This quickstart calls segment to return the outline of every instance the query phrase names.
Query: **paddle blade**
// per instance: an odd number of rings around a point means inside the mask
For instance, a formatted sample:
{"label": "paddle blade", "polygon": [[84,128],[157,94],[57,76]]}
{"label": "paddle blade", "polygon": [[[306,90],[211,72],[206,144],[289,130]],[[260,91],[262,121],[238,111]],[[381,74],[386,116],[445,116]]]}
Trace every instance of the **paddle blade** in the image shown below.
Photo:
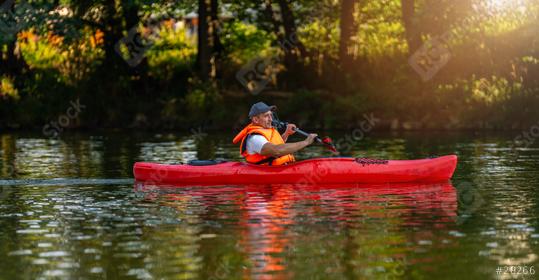
{"label": "paddle blade", "polygon": [[329,137],[324,137],[322,140],[322,141],[328,148],[329,149],[334,153],[338,154],[338,150],[337,152],[335,145],[333,143],[332,139]]}

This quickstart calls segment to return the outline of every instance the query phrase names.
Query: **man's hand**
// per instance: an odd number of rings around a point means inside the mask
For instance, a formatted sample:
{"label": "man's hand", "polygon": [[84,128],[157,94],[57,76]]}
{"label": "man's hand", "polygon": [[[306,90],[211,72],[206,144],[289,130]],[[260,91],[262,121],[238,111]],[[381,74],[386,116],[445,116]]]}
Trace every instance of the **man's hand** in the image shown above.
{"label": "man's hand", "polygon": [[284,135],[289,136],[295,133],[296,125],[294,124],[288,124],[285,133],[284,131]]}
{"label": "man's hand", "polygon": [[266,156],[281,157],[281,156],[294,153],[300,150],[313,143],[318,135],[316,134],[309,134],[305,140],[299,142],[280,144],[276,145],[269,142],[263,145],[260,154]]}
{"label": "man's hand", "polygon": [[313,143],[315,139],[318,135],[316,134],[309,134],[307,138],[305,140],[308,144],[309,145]]}

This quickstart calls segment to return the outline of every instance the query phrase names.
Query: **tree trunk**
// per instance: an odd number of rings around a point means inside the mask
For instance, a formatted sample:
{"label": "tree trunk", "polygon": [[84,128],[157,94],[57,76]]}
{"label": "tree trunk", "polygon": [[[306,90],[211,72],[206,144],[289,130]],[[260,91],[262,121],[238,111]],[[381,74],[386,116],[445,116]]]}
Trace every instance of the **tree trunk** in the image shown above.
{"label": "tree trunk", "polygon": [[351,62],[349,49],[350,43],[351,38],[355,31],[354,11],[357,0],[342,0],[340,18],[340,35],[339,52],[339,56],[341,67],[345,68]]}
{"label": "tree trunk", "polygon": [[[150,91],[148,87],[148,73],[149,69],[148,62],[146,55],[148,45],[142,51],[141,55],[143,56],[142,60],[138,64],[133,67],[126,67],[126,63],[122,66],[127,68],[126,69],[127,74],[131,76],[137,77],[131,85],[132,90],[140,93],[144,93]],[[121,6],[122,4],[123,19],[125,20],[125,24],[124,29],[131,30],[131,28],[138,28],[140,23],[139,8],[140,6],[136,4],[131,1],[122,1]],[[157,26],[152,26],[153,22],[151,22],[148,28],[157,28]]]}
{"label": "tree trunk", "polygon": [[264,9],[266,17],[267,17],[273,27],[273,32],[277,37],[278,41],[284,41],[284,37],[281,31],[281,23],[276,19],[274,10],[273,9],[271,0],[265,0],[265,9]]}
{"label": "tree trunk", "polygon": [[415,0],[401,0],[402,17],[403,23],[405,30],[405,35],[408,46],[409,52],[410,54],[415,52],[419,48],[421,44],[419,33],[414,23],[415,11]]}
{"label": "tree trunk", "polygon": [[265,0],[265,14],[273,26],[272,32],[276,35],[279,46],[284,54],[284,59],[283,63],[288,73],[295,73],[295,75],[279,75],[279,81],[282,81],[283,86],[303,85],[304,83],[301,79],[307,75],[299,75],[299,73],[305,74],[307,69],[299,62],[300,58],[304,58],[308,56],[308,54],[304,46],[297,36],[297,29],[294,15],[287,0],[277,0],[281,14],[281,21],[272,6],[272,0]]}
{"label": "tree trunk", "polygon": [[297,87],[305,86],[304,78],[310,76],[307,72],[308,69],[300,62],[301,59],[307,57],[306,49],[298,37],[296,24],[294,15],[287,0],[277,0],[281,13],[282,21],[282,25],[284,32],[283,38],[278,42],[285,55],[284,60],[284,64],[288,74],[279,76],[283,79],[283,86],[292,88]]}
{"label": "tree trunk", "polygon": [[28,66],[22,55],[18,49],[17,46],[18,43],[16,41],[12,41],[7,44],[5,55],[5,60],[2,56],[0,68],[0,74],[6,74],[10,76],[16,77],[22,75],[28,67]]}
{"label": "tree trunk", "polygon": [[212,48],[210,40],[210,31],[209,18],[210,14],[209,12],[210,0],[199,0],[198,3],[198,43],[197,62],[197,66],[200,78],[204,81],[208,81],[210,77],[211,71],[211,54]]}
{"label": "tree trunk", "polygon": [[[120,74],[119,72],[115,72],[120,70],[121,64],[125,64],[125,61],[122,61],[121,57],[116,51],[115,46],[118,41],[123,37],[121,20],[117,16],[118,12],[115,6],[114,1],[109,1],[105,7],[105,19],[103,20],[103,24],[106,28],[103,30],[104,44],[104,48],[105,54],[104,61],[101,67],[103,72],[108,73],[111,71],[115,71],[114,73]],[[109,76],[108,74],[105,76]]]}
{"label": "tree trunk", "polygon": [[281,42],[282,47],[284,47],[285,53],[289,53],[295,61],[299,57],[306,57],[307,55],[306,49],[300,40],[297,34],[297,29],[294,16],[287,1],[288,0],[277,0],[282,14],[282,23],[284,30],[285,42]]}
{"label": "tree trunk", "polygon": [[212,78],[216,78],[220,72],[220,62],[224,48],[224,47],[220,40],[219,33],[220,24],[219,13],[219,5],[218,0],[211,0],[211,7],[210,11],[211,17],[210,31],[212,40],[212,64],[211,62],[212,70]]}
{"label": "tree trunk", "polygon": [[[25,79],[20,76],[23,75],[28,66],[22,55],[18,46],[17,38],[17,34],[14,34],[13,39],[6,44],[6,50],[4,53],[0,48],[0,75],[5,74],[14,78],[15,79],[15,83],[17,86],[17,78],[20,77],[20,81]],[[13,2],[10,6],[4,4],[4,9],[13,9],[15,2]],[[2,9],[0,12],[4,12]]]}

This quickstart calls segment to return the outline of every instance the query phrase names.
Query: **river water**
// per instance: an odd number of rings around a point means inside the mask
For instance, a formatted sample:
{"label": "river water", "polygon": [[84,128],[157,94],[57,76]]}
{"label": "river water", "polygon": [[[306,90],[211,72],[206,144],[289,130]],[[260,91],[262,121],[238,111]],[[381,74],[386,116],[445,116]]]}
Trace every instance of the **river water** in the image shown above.
{"label": "river water", "polygon": [[[138,134],[126,132],[83,134],[66,133],[58,139],[50,139],[38,134],[0,133],[0,279],[341,279],[486,279],[535,279],[539,263],[539,147],[532,140],[527,144],[512,141],[520,133],[484,134],[440,132],[421,132],[394,134],[378,133],[361,139],[346,133],[334,133],[346,155],[392,159],[409,159],[451,154],[459,155],[459,163],[453,181],[434,184],[354,185],[260,185],[174,188],[134,184],[131,165],[137,161],[176,163],[212,158],[239,159],[237,147],[231,144],[231,134],[209,132],[189,134]],[[313,146],[298,154],[299,158],[329,155],[322,147]]]}

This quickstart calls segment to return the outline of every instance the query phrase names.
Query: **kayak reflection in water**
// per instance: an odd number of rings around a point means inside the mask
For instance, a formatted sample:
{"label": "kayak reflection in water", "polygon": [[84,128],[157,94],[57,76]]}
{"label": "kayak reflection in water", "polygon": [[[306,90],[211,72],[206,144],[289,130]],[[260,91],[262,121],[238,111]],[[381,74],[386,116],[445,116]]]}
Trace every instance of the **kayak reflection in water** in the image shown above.
{"label": "kayak reflection in water", "polygon": [[285,131],[282,135],[272,126],[273,118],[272,113],[276,108],[276,106],[269,106],[261,101],[251,106],[249,114],[251,121],[233,140],[234,145],[240,143],[240,153],[245,159],[249,163],[264,165],[281,165],[290,163],[296,161],[292,154],[312,144],[316,138],[318,134],[309,134],[305,140],[292,143],[286,143],[289,136],[295,133],[296,127],[294,124],[288,124]]}
{"label": "kayak reflection in water", "polygon": [[[452,250],[459,245],[458,237],[450,237],[436,232],[449,232],[459,228],[458,201],[460,197],[450,181],[440,183],[360,184],[307,184],[303,185],[283,184],[223,186],[179,188],[175,186],[158,186],[140,182],[135,184],[134,190],[145,197],[135,196],[133,203],[147,206],[153,205],[160,209],[174,208],[173,214],[184,222],[168,229],[186,233],[184,241],[199,240],[194,253],[191,246],[182,246],[168,250],[162,248],[163,259],[169,262],[158,262],[153,270],[157,272],[173,263],[180,274],[188,269],[203,279],[310,279],[331,273],[331,279],[351,278],[356,279],[397,279],[404,278],[408,264],[419,264],[433,262],[428,256],[408,253],[423,249],[420,241],[428,240],[443,250]],[[217,235],[217,238],[202,240],[201,236],[209,234]],[[203,260],[204,266],[194,260]],[[190,253],[188,262],[183,258]],[[383,268],[374,272],[373,267]],[[216,268],[206,270],[201,267]],[[218,250],[213,248],[230,248]]]}

